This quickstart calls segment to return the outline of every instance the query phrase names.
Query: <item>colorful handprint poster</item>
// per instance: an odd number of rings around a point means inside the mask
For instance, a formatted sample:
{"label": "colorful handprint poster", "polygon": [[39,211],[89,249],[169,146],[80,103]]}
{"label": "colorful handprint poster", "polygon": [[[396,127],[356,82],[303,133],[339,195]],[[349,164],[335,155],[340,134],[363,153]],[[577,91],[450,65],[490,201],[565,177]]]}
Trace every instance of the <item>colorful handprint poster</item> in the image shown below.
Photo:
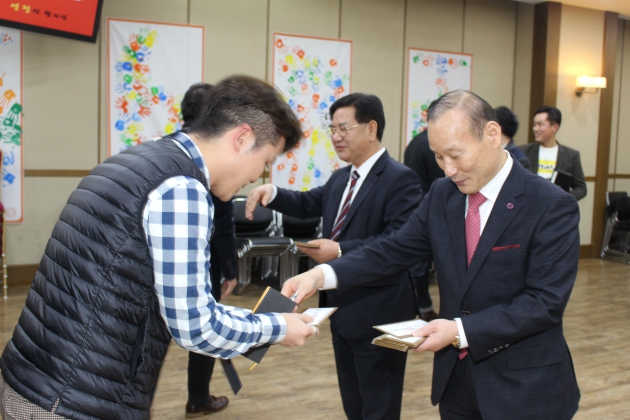
{"label": "colorful handprint poster", "polygon": [[472,55],[457,53],[409,48],[408,53],[408,73],[406,118],[405,145],[409,144],[411,139],[426,129],[428,108],[431,102],[450,91],[459,89],[470,90],[472,77]]}
{"label": "colorful handprint poster", "polygon": [[9,223],[23,223],[23,165],[22,134],[23,130],[22,117],[22,52],[22,31],[0,27],[0,148],[2,152],[2,186],[1,201],[5,211],[5,220]]}
{"label": "colorful handprint poster", "polygon": [[190,86],[203,80],[204,28],[200,26],[169,24],[150,22],[108,19],[108,134],[109,156],[116,154],[136,144],[180,130],[183,123],[181,116],[181,99]]}
{"label": "colorful handprint poster", "polygon": [[274,34],[273,45],[273,82],[282,92],[286,100],[300,120],[304,135],[295,149],[278,157],[270,169],[271,179],[275,185],[293,190],[306,191],[325,184],[332,173],[346,164],[337,157],[328,130],[330,124],[329,109],[336,100],[350,93],[351,89],[351,74],[352,42],[338,39],[325,39],[282,34]]}

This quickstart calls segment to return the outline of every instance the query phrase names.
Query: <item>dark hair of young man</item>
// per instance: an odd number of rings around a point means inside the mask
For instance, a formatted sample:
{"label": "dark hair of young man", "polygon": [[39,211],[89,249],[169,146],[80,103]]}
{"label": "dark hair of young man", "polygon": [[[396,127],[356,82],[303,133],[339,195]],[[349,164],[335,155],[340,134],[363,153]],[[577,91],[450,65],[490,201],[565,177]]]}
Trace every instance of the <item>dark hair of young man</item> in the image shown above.
{"label": "dark hair of young man", "polygon": [[544,106],[540,107],[535,111],[534,115],[537,115],[541,113],[547,113],[547,119],[550,123],[552,125],[556,124],[561,125],[562,115],[560,110],[554,107],[548,106]]}
{"label": "dark hair of young man", "polygon": [[381,142],[385,126],[385,119],[383,107],[381,100],[376,95],[368,95],[361,93],[353,93],[335,101],[330,108],[330,117],[332,118],[336,110],[340,108],[353,106],[355,110],[355,119],[362,124],[366,124],[373,120],[377,123],[377,139]]}
{"label": "dark hair of young man", "polygon": [[501,127],[503,134],[511,139],[515,135],[518,130],[519,126],[519,122],[517,116],[508,108],[504,106],[497,107],[495,110],[498,119],[498,122]]}
{"label": "dark hair of young man", "polygon": [[213,86],[207,83],[198,83],[193,85],[188,89],[183,98],[181,104],[181,110],[184,123],[183,128],[189,128],[196,120],[203,110],[210,97],[210,94]]}
{"label": "dark hair of young man", "polygon": [[488,122],[493,121],[498,123],[497,117],[495,111],[488,102],[479,96],[469,91],[461,90],[455,90],[447,93],[442,96],[429,108],[427,120],[430,122],[438,119],[446,112],[456,108],[465,112],[468,117],[470,132],[479,141],[483,141],[483,133]]}
{"label": "dark hair of young man", "polygon": [[220,136],[229,130],[243,124],[247,124],[251,127],[256,140],[253,148],[258,148],[268,144],[276,145],[282,136],[286,140],[284,151],[290,150],[295,146],[302,136],[302,132],[298,118],[289,106],[282,98],[281,93],[271,85],[261,80],[247,76],[232,76],[223,80],[213,87],[210,93],[210,97],[204,109],[191,128],[189,133],[196,134],[206,141]]}

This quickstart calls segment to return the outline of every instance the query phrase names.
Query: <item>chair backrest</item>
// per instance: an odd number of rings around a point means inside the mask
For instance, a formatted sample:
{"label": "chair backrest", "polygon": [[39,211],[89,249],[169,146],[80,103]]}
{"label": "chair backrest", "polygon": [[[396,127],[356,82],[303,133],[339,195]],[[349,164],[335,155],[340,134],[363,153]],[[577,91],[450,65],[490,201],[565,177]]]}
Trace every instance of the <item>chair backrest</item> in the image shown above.
{"label": "chair backrest", "polygon": [[623,191],[617,192],[606,192],[606,205],[607,205],[606,209],[607,217],[611,217],[615,213],[618,200],[627,197],[627,192]]}
{"label": "chair backrest", "polygon": [[613,191],[611,192],[607,192],[606,195],[606,204],[609,206],[613,206],[618,199],[620,198],[627,197],[627,192],[623,191]]}
{"label": "chair backrest", "polygon": [[626,196],[618,199],[615,204],[616,209],[617,219],[624,222],[630,222],[630,197]]}
{"label": "chair backrest", "polygon": [[272,231],[273,233],[273,211],[260,205],[257,206],[254,212],[254,219],[250,220],[245,217],[246,197],[240,196],[233,197],[234,213],[235,234],[237,237],[256,236],[269,236]]}
{"label": "chair backrest", "polygon": [[319,217],[303,219],[298,218],[282,214],[282,220],[283,232],[284,236],[294,238],[315,238],[317,235],[317,228],[319,227],[321,220]]}

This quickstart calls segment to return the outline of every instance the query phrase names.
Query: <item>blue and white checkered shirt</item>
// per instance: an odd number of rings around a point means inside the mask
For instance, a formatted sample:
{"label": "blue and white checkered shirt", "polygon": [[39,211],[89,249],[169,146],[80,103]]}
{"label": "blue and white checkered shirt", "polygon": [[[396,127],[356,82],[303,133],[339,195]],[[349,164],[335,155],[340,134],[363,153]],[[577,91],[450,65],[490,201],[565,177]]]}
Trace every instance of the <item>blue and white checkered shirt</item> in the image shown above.
{"label": "blue and white checkered shirt", "polygon": [[[161,314],[177,344],[190,351],[227,358],[234,357],[259,344],[280,342],[285,337],[287,328],[285,319],[280,314],[269,314],[253,315],[251,311],[223,305],[216,302],[211,293],[210,268],[210,243],[214,211],[212,200],[205,186],[195,179],[184,176],[176,176],[168,179],[150,193],[143,214],[143,226],[152,258],[155,281],[155,290],[158,296]],[[209,180],[209,173],[199,150],[186,134],[178,133],[175,143],[183,149]],[[167,139],[158,141],[174,141]]]}

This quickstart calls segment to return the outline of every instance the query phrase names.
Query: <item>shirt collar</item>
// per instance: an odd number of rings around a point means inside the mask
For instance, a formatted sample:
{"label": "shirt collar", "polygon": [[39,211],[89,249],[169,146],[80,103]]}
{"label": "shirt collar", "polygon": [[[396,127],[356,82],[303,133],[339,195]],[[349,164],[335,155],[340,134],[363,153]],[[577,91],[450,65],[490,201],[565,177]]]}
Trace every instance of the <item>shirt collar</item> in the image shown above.
{"label": "shirt collar", "polygon": [[502,168],[497,175],[490,180],[480,191],[483,196],[488,200],[494,203],[497,199],[503,185],[508,177],[513,165],[513,160],[509,152],[505,151],[507,155],[507,159]]}
{"label": "shirt collar", "polygon": [[385,153],[386,149],[385,147],[381,147],[381,149],[375,153],[370,157],[362,164],[358,168],[354,165],[352,165],[351,174],[355,170],[359,173],[360,179],[364,179],[369,173],[372,168],[378,159]]}
{"label": "shirt collar", "polygon": [[197,146],[190,138],[188,135],[182,132],[178,132],[170,136],[175,142],[191,159],[197,168],[200,169],[205,176],[208,182],[208,188],[210,185],[209,172],[201,153],[200,149]]}

